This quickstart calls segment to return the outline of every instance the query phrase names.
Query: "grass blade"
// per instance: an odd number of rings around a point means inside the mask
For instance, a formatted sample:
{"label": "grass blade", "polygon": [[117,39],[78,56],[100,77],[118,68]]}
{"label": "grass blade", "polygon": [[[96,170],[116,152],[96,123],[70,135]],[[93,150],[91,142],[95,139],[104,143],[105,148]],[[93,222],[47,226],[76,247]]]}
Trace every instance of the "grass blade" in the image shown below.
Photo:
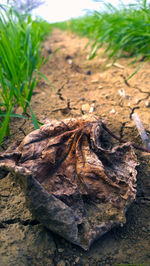
{"label": "grass blade", "polygon": [[28,104],[30,108],[32,121],[35,129],[39,129],[38,120],[37,122],[36,116],[35,116],[32,108],[30,103],[28,101]]}
{"label": "grass blade", "polygon": [[9,135],[9,131],[8,127],[10,118],[11,108],[10,108],[6,115],[6,116],[2,124],[2,127],[0,129],[0,146],[7,131]]}
{"label": "grass blade", "polygon": [[144,64],[140,65],[127,79],[127,81],[133,77],[143,66]]}

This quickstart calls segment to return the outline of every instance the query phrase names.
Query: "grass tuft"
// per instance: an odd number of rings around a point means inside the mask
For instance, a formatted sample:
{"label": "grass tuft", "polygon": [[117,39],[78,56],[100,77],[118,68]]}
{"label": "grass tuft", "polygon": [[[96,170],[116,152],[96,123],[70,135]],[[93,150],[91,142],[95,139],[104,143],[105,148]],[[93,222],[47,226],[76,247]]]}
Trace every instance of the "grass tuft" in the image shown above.
{"label": "grass tuft", "polygon": [[137,4],[131,5],[126,6],[122,4],[118,9],[111,4],[106,4],[105,10],[101,12],[96,11],[93,13],[80,18],[70,20],[69,24],[69,28],[74,32],[82,36],[86,36],[92,40],[91,52],[89,58],[93,58],[96,54],[97,50],[103,46],[105,47],[105,51],[108,55],[108,59],[112,58],[116,60],[120,57],[135,57],[135,61],[142,56],[142,60],[150,58],[150,4],[148,4],[146,0],[141,1],[137,1]]}
{"label": "grass tuft", "polygon": [[31,98],[33,93],[33,91],[39,80],[39,72],[40,68],[44,61],[44,60],[40,55],[40,46],[46,35],[50,32],[51,28],[50,24],[45,21],[38,19],[33,20],[29,14],[21,15],[15,10],[4,5],[0,5],[0,145],[5,135],[9,135],[9,122],[12,115],[13,109],[17,106],[21,106],[23,114],[27,114],[28,105],[32,111],[31,117],[32,117],[34,125],[37,127],[36,119],[30,105]]}

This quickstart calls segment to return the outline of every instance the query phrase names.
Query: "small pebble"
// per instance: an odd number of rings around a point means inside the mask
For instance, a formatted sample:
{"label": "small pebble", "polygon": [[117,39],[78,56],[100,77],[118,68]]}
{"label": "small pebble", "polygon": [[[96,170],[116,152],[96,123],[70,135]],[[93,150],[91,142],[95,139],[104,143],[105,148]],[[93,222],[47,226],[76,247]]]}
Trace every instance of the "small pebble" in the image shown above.
{"label": "small pebble", "polygon": [[110,63],[106,65],[106,68],[108,68],[112,67],[112,63]]}
{"label": "small pebble", "polygon": [[102,89],[103,87],[104,86],[100,85],[99,84],[98,89]]}
{"label": "small pebble", "polygon": [[115,63],[112,65],[121,69],[124,69],[124,66],[118,63]]}
{"label": "small pebble", "polygon": [[124,98],[126,97],[126,93],[124,89],[119,89],[118,92],[119,95]]}
{"label": "small pebble", "polygon": [[110,95],[105,95],[106,100],[107,99],[110,99]]}
{"label": "small pebble", "polygon": [[142,231],[147,232],[147,228],[146,227],[142,227]]}
{"label": "small pebble", "polygon": [[91,71],[89,69],[86,73],[86,75],[91,75]]}
{"label": "small pebble", "polygon": [[64,250],[65,249],[59,248],[58,251],[60,253],[62,253]]}
{"label": "small pebble", "polygon": [[87,102],[87,104],[83,104],[81,107],[82,112],[84,113],[82,114],[89,112],[90,110],[90,106]]}
{"label": "small pebble", "polygon": [[81,101],[84,101],[87,100],[83,97],[80,98]]}
{"label": "small pebble", "polygon": [[77,257],[75,260],[76,263],[78,263],[80,259],[80,257]]}
{"label": "small pebble", "polygon": [[135,99],[135,104],[138,104],[139,103],[139,99]]}
{"label": "small pebble", "polygon": [[68,55],[64,58],[67,60],[71,59],[73,58],[69,55]]}
{"label": "small pebble", "polygon": [[109,113],[111,114],[115,114],[116,113],[115,109],[112,109]]}
{"label": "small pebble", "polygon": [[146,101],[145,104],[146,107],[150,107],[150,101]]}
{"label": "small pebble", "polygon": [[52,54],[53,53],[52,49],[48,46],[45,46],[45,48],[48,53],[48,54]]}
{"label": "small pebble", "polygon": [[73,63],[72,60],[73,59],[69,59],[67,60],[70,65]]}
{"label": "small pebble", "polygon": [[93,103],[90,108],[89,113],[93,113],[95,109],[95,103]]}
{"label": "small pebble", "polygon": [[99,79],[95,79],[91,81],[91,83],[95,83],[99,82]]}

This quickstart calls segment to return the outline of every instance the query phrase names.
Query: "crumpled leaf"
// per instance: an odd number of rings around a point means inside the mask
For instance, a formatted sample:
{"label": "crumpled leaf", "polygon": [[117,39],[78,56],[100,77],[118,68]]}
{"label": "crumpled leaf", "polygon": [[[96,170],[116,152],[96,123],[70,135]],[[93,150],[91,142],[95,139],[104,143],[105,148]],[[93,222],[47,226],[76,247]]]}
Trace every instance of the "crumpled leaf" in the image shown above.
{"label": "crumpled leaf", "polygon": [[115,226],[124,224],[126,222],[125,213],[128,207],[133,201],[136,195],[136,172],[135,168],[138,163],[133,149],[130,143],[114,146],[110,136],[108,136],[102,126],[102,122],[96,117],[87,116],[85,117],[66,119],[62,121],[54,120],[44,125],[39,129],[32,132],[20,143],[16,143],[4,153],[0,155],[0,169],[10,171],[15,175],[17,183],[18,181],[26,194],[27,205],[33,214],[44,226],[85,249],[88,249],[93,241],[101,236]]}

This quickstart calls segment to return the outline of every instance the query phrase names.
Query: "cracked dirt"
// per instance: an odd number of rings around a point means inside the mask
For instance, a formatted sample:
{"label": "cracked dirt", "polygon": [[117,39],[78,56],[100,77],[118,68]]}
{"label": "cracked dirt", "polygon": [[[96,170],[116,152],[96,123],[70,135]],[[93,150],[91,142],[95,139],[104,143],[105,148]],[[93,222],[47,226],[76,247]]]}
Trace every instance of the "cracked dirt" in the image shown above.
{"label": "cracked dirt", "polygon": [[[134,112],[138,113],[147,132],[149,135],[150,129],[150,90],[149,86],[150,80],[150,63],[146,62],[136,75],[129,80],[126,79],[144,62],[138,62],[133,65],[129,64],[133,59],[123,58],[119,59],[115,65],[111,66],[110,62],[106,64],[107,58],[103,53],[103,49],[99,51],[99,55],[91,61],[87,60],[89,48],[84,49],[88,39],[76,37],[76,35],[58,30],[54,30],[52,34],[45,42],[43,46],[43,54],[48,57],[48,52],[51,48],[53,52],[47,64],[43,66],[42,73],[48,78],[55,88],[53,88],[45,81],[41,80],[34,92],[31,104],[37,118],[42,122],[47,119],[63,119],[67,117],[76,117],[89,113],[102,117],[106,122],[108,127],[117,135],[125,140],[130,141],[138,145],[142,145],[140,138],[131,117]],[[10,175],[0,180],[0,228],[1,232],[0,245],[0,265],[46,265],[69,266],[75,265],[80,266],[123,265],[150,265],[150,171],[149,154],[135,150],[140,164],[138,168],[137,185],[137,194],[136,201],[132,204],[127,213],[127,222],[124,227],[115,228],[93,244],[90,250],[86,252],[47,230],[33,218],[25,205],[25,198],[19,186],[14,182],[14,178]],[[31,121],[23,121],[15,118],[11,123],[11,137],[4,140],[1,150],[5,150],[15,140],[22,140],[24,136],[33,130],[33,126]],[[20,107],[15,112],[20,113]]]}

